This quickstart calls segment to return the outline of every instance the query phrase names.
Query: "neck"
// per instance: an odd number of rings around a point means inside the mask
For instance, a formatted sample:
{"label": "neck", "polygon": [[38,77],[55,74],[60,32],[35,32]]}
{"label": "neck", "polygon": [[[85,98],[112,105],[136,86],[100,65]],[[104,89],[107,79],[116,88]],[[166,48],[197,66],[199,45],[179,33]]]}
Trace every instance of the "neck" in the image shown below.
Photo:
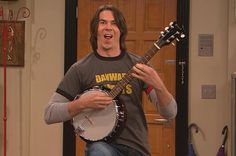
{"label": "neck", "polygon": [[107,57],[115,57],[120,55],[121,51],[117,49],[118,50],[110,49],[105,50],[103,49],[97,49],[97,51],[100,56]]}

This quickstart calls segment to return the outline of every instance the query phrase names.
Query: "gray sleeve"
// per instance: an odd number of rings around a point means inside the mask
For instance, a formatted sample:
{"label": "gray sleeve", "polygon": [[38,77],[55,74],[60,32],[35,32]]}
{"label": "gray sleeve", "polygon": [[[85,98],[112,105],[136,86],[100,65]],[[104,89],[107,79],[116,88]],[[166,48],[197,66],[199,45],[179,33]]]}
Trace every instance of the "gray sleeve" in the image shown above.
{"label": "gray sleeve", "polygon": [[66,98],[58,93],[55,92],[50,99],[48,105],[45,109],[44,115],[44,119],[47,124],[51,124],[55,123],[62,122],[69,120],[72,118],[69,113],[68,110],[68,106],[67,106],[70,101]]}
{"label": "gray sleeve", "polygon": [[174,98],[172,98],[170,102],[167,106],[162,106],[164,107],[159,106],[155,90],[153,89],[148,95],[149,99],[151,102],[157,109],[161,116],[168,120],[175,118],[177,114],[177,104]]}
{"label": "gray sleeve", "polygon": [[177,104],[174,98],[172,98],[172,99],[168,105],[164,107],[162,107],[158,105],[157,104],[158,110],[163,117],[169,120],[175,118],[177,114]]}

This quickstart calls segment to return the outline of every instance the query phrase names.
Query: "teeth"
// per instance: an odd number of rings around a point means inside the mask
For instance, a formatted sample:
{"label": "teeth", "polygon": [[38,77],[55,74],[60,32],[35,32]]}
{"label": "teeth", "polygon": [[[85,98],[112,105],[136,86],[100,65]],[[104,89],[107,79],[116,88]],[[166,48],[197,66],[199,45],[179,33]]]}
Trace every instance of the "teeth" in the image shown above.
{"label": "teeth", "polygon": [[112,35],[110,34],[105,34],[104,37],[107,38],[112,38]]}

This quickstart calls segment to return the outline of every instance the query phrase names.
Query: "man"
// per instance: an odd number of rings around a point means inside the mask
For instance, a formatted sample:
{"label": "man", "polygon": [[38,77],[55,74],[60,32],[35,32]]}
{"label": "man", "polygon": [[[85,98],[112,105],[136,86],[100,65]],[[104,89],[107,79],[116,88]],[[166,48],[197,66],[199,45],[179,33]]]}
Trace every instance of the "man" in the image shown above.
{"label": "man", "polygon": [[[72,65],[59,85],[56,91],[51,98],[48,106],[45,111],[45,120],[47,124],[50,124],[70,120],[81,112],[86,109],[104,109],[113,102],[113,98],[104,92],[93,92],[89,94],[83,94],[85,90],[94,86],[103,86],[112,89],[123,76],[132,68],[131,76],[134,77],[132,81],[125,86],[119,97],[124,102],[127,112],[127,117],[125,125],[119,135],[116,136],[111,142],[101,141],[87,143],[85,152],[87,156],[150,156],[147,138],[147,127],[142,105],[142,91],[146,91],[151,101],[163,117],[169,120],[174,118],[177,113],[177,105],[173,97],[168,91],[158,74],[154,69],[147,65],[138,62],[140,57],[126,51],[125,40],[127,33],[127,28],[125,20],[122,14],[118,9],[111,5],[105,5],[100,7],[99,7],[91,22],[90,29],[91,35],[90,40],[93,52],[88,54],[86,57]],[[75,99],[76,96],[81,94],[84,95]]]}

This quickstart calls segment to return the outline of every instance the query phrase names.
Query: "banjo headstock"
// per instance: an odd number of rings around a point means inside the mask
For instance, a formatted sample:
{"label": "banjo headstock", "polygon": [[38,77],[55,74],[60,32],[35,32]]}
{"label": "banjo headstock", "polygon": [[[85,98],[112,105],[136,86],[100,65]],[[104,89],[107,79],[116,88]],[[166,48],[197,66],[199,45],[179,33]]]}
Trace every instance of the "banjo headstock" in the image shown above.
{"label": "banjo headstock", "polygon": [[179,41],[185,37],[185,35],[182,28],[179,26],[178,26],[177,22],[171,22],[169,25],[169,27],[166,27],[165,30],[160,33],[159,41],[158,39],[154,44],[155,44],[160,48],[166,45],[168,45],[174,41],[174,40]]}

